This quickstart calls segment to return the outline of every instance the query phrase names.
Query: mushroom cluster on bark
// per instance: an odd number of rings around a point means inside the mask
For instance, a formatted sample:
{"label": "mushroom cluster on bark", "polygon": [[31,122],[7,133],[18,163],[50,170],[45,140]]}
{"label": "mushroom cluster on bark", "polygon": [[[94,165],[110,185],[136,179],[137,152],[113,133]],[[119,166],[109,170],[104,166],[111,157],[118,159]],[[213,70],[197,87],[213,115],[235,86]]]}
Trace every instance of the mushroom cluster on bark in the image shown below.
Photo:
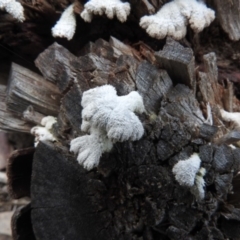
{"label": "mushroom cluster on bark", "polygon": [[[240,136],[237,118],[240,111],[240,102],[233,93],[238,93],[235,85],[226,79],[237,80],[237,52],[226,53],[220,50],[224,43],[212,45],[211,34],[217,39],[218,34],[223,34],[225,43],[227,38],[220,26],[225,30],[231,39],[236,38],[240,28],[235,27],[235,35],[223,27],[231,23],[222,20],[222,14],[229,15],[230,9],[223,10],[223,1],[206,1],[206,6],[195,0],[186,0],[194,6],[201,6],[199,15],[192,9],[184,12],[184,39],[178,42],[171,32],[165,40],[158,40],[148,35],[144,21],[158,16],[170,4],[183,4],[184,0],[164,1],[147,0],[135,1],[108,0],[109,8],[105,7],[104,1],[40,1],[36,4],[21,0],[26,20],[20,24],[5,12],[3,18],[8,24],[8,29],[18,26],[17,30],[10,33],[3,29],[3,44],[15,52],[20,53],[23,59],[13,56],[7,86],[0,88],[0,130],[34,134],[36,146],[17,150],[9,158],[7,170],[9,192],[14,199],[30,196],[31,202],[24,207],[16,210],[12,218],[12,239],[41,239],[127,240],[224,239],[238,239],[240,235],[240,192],[238,188],[240,176]],[[214,18],[213,10],[217,11],[216,20],[201,33],[197,33],[191,18],[204,17],[203,28],[208,26]],[[34,37],[29,39],[29,47],[23,40],[26,33]],[[234,49],[238,43],[227,43],[228,49]],[[188,23],[194,30],[185,31]],[[18,36],[18,31],[22,34],[17,41],[13,36]],[[236,9],[237,1],[231,2]],[[223,62],[224,56],[229,61]]]}

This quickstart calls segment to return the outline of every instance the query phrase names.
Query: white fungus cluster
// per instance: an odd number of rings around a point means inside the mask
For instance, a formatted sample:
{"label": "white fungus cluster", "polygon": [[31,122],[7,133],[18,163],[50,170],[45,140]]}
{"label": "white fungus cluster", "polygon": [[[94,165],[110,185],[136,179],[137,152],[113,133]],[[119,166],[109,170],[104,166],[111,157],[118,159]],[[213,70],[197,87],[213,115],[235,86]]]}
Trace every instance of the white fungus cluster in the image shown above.
{"label": "white fungus cluster", "polygon": [[53,142],[57,140],[51,132],[52,127],[55,122],[56,124],[56,118],[51,116],[47,116],[43,118],[42,117],[41,124],[44,127],[38,126],[36,126],[31,129],[31,135],[32,133],[35,137],[35,140],[34,145],[36,148],[40,141],[53,141]]}
{"label": "white fungus cluster", "polygon": [[228,112],[222,109],[220,109],[221,118],[225,121],[228,122],[232,122],[234,123],[236,127],[240,127],[240,112]]}
{"label": "white fungus cluster", "polygon": [[114,15],[115,17],[115,14],[119,21],[124,22],[127,20],[127,17],[130,13],[131,8],[129,3],[124,3],[119,0],[89,0],[84,6],[84,10],[81,14],[81,17],[87,22],[91,22],[93,15],[101,15],[106,14],[106,15],[109,19],[113,19]]}
{"label": "white fungus cluster", "polygon": [[140,22],[140,26],[145,29],[150,36],[158,39],[162,39],[168,36],[176,40],[179,40],[185,37],[187,30],[187,24],[190,24],[190,27],[196,32],[202,31],[205,27],[209,26],[214,19],[215,15],[214,11],[206,7],[206,5],[200,1],[194,0],[175,0],[165,4],[156,14],[149,16],[145,16],[141,18]]}
{"label": "white fungus cluster", "polygon": [[189,159],[185,160],[181,160],[177,163],[173,167],[172,171],[175,176],[175,178],[180,185],[188,187],[192,193],[199,200],[203,199],[205,194],[204,190],[205,182],[203,178],[206,172],[205,168],[200,168],[201,160],[198,155],[199,154],[195,153],[191,155]]}
{"label": "white fungus cluster", "polygon": [[105,85],[103,86],[94,88],[83,93],[82,101],[81,104],[83,108],[82,113],[82,121],[81,130],[90,134],[88,135],[82,136],[72,140],[70,146],[70,151],[71,151],[78,155],[77,160],[85,168],[89,170],[97,166],[98,166],[100,158],[103,152],[107,152],[111,150],[114,142],[121,142],[129,140],[134,141],[138,140],[144,135],[144,129],[142,124],[139,119],[134,113],[143,113],[145,110],[142,98],[135,90],[125,96],[117,96],[115,88],[110,85]]}
{"label": "white fungus cluster", "polygon": [[1,10],[5,10],[7,12],[14,18],[21,22],[23,22],[25,20],[24,13],[24,9],[22,5],[18,2],[15,0],[0,0],[0,8]]}
{"label": "white fungus cluster", "polygon": [[69,40],[71,40],[75,32],[76,28],[76,17],[74,11],[74,4],[72,4],[62,13],[61,17],[54,27],[52,29],[52,33],[53,37],[57,37],[66,38]]}

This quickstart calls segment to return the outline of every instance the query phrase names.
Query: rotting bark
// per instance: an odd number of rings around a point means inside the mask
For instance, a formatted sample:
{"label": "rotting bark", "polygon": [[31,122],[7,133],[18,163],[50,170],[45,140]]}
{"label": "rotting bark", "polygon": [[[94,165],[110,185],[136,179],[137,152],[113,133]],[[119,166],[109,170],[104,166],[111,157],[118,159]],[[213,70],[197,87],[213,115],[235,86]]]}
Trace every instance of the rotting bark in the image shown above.
{"label": "rotting bark", "polygon": [[[53,130],[59,141],[54,144],[45,142],[39,144],[34,155],[24,150],[11,157],[8,170],[14,176],[27,176],[18,183],[23,186],[19,190],[14,179],[8,183],[14,197],[31,195],[32,203],[16,213],[13,218],[13,239],[106,239],[135,239],[139,240],[158,239],[238,239],[240,226],[239,211],[239,183],[240,153],[239,148],[231,149],[227,144],[239,141],[238,129],[228,132],[229,125],[220,120],[218,106],[230,111],[239,111],[239,101],[233,97],[233,87],[229,80],[237,82],[240,77],[234,67],[239,66],[239,48],[225,39],[224,51],[217,45],[212,46],[211,38],[219,29],[218,20],[231,39],[237,40],[239,27],[237,21],[239,11],[236,0],[223,1],[209,0],[205,2],[215,5],[218,18],[203,34],[193,36],[193,32],[189,28],[187,37],[179,43],[170,41],[151,39],[139,25],[139,18],[157,11],[167,0],[131,0],[132,11],[127,23],[120,23],[115,19],[109,20],[104,17],[95,17],[91,24],[86,24],[77,16],[78,29],[72,41],[68,42],[62,39],[52,39],[50,28],[55,24],[64,8],[72,2],[67,0],[53,1],[28,1],[22,0],[27,20],[24,24],[18,23],[6,14],[1,16],[1,43],[25,58],[10,57],[26,67],[26,60],[33,60],[41,52],[35,62],[43,76],[37,75],[25,69],[29,78],[12,78],[13,82],[31,81],[34,76],[43,84],[44,91],[51,91],[41,104],[42,95],[35,84],[19,91],[10,85],[6,105],[4,88],[0,88],[1,108],[0,128],[5,130],[29,132],[33,124],[39,124],[43,115],[52,114],[58,118]],[[74,155],[69,152],[69,141],[81,134],[81,98],[84,90],[109,83],[117,88],[118,95],[124,95],[133,90],[138,90],[143,97],[147,113],[140,116],[145,128],[145,135],[140,141],[116,143],[112,152],[103,155],[98,168],[88,172],[78,164]],[[198,152],[202,161],[202,166],[207,170],[205,196],[203,201],[197,201],[187,188],[182,187],[176,182],[172,173],[172,166],[180,160],[186,159],[194,152]],[[52,92],[58,96],[53,102],[54,107],[47,106]],[[79,1],[75,8],[76,13],[81,13],[83,1]],[[23,113],[29,106],[33,111]],[[28,94],[31,89],[35,91],[36,95]],[[199,42],[208,42],[208,46],[199,44]],[[231,10],[235,14],[233,19],[230,15]],[[223,4],[232,5],[226,9]],[[20,166],[14,164],[26,161]],[[125,44],[117,39],[123,40],[129,44]],[[13,104],[21,103],[19,108]],[[217,49],[216,54],[210,52]],[[38,96],[36,101],[32,98]]]}
{"label": "rotting bark", "polygon": [[[24,211],[22,219],[26,216],[28,229],[14,225],[14,235],[24,238],[24,234],[32,229],[36,239],[112,239],[204,239],[209,238],[226,239],[238,235],[240,220],[233,214],[239,210],[235,200],[238,195],[232,195],[232,182],[240,167],[240,148],[232,149],[223,142],[216,144],[212,143],[215,136],[223,136],[226,132],[226,128],[218,130],[219,116],[217,111],[211,111],[213,124],[211,125],[206,111],[209,98],[211,106],[217,105],[223,108],[224,91],[218,91],[225,88],[219,85],[213,73],[217,71],[214,57],[210,65],[208,60],[212,55],[206,55],[205,71],[196,75],[194,67],[189,68],[189,49],[183,48],[183,55],[186,59],[178,60],[187,71],[193,82],[197,79],[196,95],[186,84],[173,82],[165,70],[141,57],[132,54],[132,49],[128,55],[126,51],[130,46],[123,47],[122,55],[115,55],[112,45],[100,39],[96,43],[92,43],[84,48],[84,56],[75,57],[56,43],[40,55],[36,62],[42,72],[46,71],[49,80],[58,86],[63,93],[58,115],[58,122],[54,126],[54,132],[58,139],[57,143],[44,142],[39,144],[32,160],[31,196],[32,200],[30,210],[26,213],[31,215],[31,225],[29,225],[29,217]],[[85,170],[78,164],[74,155],[69,152],[69,141],[82,134],[80,130],[81,120],[81,94],[88,89],[105,84],[111,84],[115,86],[119,95],[123,95],[137,89],[143,97],[147,113],[140,116],[145,128],[145,135],[140,141],[116,143],[110,153],[103,154],[98,167],[89,172]],[[204,200],[198,202],[188,189],[179,185],[175,180],[172,171],[172,166],[180,160],[188,158],[193,152],[198,152],[202,161],[201,166],[207,170],[205,178],[206,184]],[[49,52],[53,52],[55,57],[60,56],[60,50],[65,54],[57,62],[57,68],[51,71],[52,64],[47,65],[44,60]],[[203,87],[207,79],[213,86],[213,91],[205,92]],[[101,44],[103,55],[95,55],[99,49],[93,46]],[[65,77],[56,78],[58,69]],[[70,65],[70,69],[64,64],[64,57]],[[160,53],[152,53],[152,59]],[[21,218],[21,210],[17,216]],[[231,225],[231,231],[226,227]],[[174,61],[171,67],[174,69]]]}

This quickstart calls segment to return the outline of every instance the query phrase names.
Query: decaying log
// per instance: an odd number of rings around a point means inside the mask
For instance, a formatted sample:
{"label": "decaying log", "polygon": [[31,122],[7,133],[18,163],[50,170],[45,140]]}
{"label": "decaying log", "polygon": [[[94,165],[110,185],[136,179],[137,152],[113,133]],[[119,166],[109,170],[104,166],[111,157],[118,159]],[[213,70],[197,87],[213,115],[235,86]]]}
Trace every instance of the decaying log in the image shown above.
{"label": "decaying log", "polygon": [[[233,126],[222,121],[219,112],[219,108],[231,111],[239,111],[240,103],[234,96],[234,87],[229,81],[240,79],[238,71],[232,78],[231,69],[239,68],[239,50],[237,43],[225,42],[231,52],[226,51],[221,55],[222,48],[215,45],[216,53],[212,53],[211,33],[222,41],[222,27],[232,41],[240,40],[239,5],[238,0],[209,0],[203,1],[216,10],[217,20],[202,33],[196,34],[189,28],[183,45],[169,38],[165,41],[151,38],[139,25],[140,18],[145,15],[153,14],[169,0],[129,0],[131,12],[126,23],[121,23],[115,18],[110,20],[105,16],[95,16],[90,24],[83,21],[79,16],[86,1],[81,0],[37,1],[22,0],[26,21],[22,23],[17,22],[7,13],[1,10],[0,19],[0,48],[10,52],[11,57],[6,60],[18,63],[12,65],[7,90],[0,85],[0,129],[21,132],[29,132],[34,125],[40,125],[42,118],[47,115],[57,116],[57,122],[51,130],[57,138],[56,142],[40,142],[36,148],[16,150],[10,158],[7,169],[9,180],[9,189],[13,198],[31,196],[31,204],[17,210],[12,219],[13,238],[22,240],[77,239],[92,240],[96,239],[141,240],[214,239],[225,240],[229,239],[238,240],[240,235],[239,173],[240,167],[240,151],[237,146],[240,138],[238,129],[229,129]],[[90,171],[85,170],[76,160],[76,156],[69,152],[69,144],[72,139],[81,135],[82,110],[81,101],[84,91],[110,83],[115,87],[119,96],[125,95],[134,90],[138,91],[144,101],[146,112],[138,116],[145,127],[144,137],[138,141],[116,142],[111,152],[102,154],[99,166]],[[201,167],[206,170],[204,191],[204,199],[200,200],[186,187],[180,185],[173,175],[173,167],[178,161],[187,159],[194,153],[198,153],[201,160]],[[77,29],[72,41],[52,37],[51,30],[66,7],[75,2]],[[34,60],[42,76],[26,68]],[[217,64],[221,66],[221,79],[219,73]],[[223,55],[220,63],[218,56]],[[6,61],[1,55],[1,61]]]}
{"label": "decaying log", "polygon": [[[224,138],[216,144],[213,140],[227,132],[226,128],[219,133],[219,114],[210,110],[212,120],[208,121],[208,115],[204,112],[208,102],[224,107],[222,99],[225,89],[217,83],[217,70],[215,58],[213,53],[204,56],[205,65],[203,71],[198,73],[197,83],[192,50],[181,46],[177,43],[168,41],[163,51],[155,54],[157,61],[147,61],[143,55],[133,53],[137,50],[122,43],[117,45],[100,39],[94,43],[88,43],[79,56],[75,56],[58,44],[53,44],[38,57],[36,63],[45,77],[58,87],[62,93],[61,106],[58,106],[58,119],[53,130],[58,138],[58,143],[40,142],[34,154],[17,156],[12,163],[17,162],[18,158],[28,160],[33,164],[26,175],[31,172],[32,176],[25,185],[27,190],[31,186],[31,207],[19,215],[13,226],[15,236],[22,236],[26,233],[33,233],[36,239],[117,239],[121,240],[160,239],[224,239],[236,237],[239,232],[240,220],[236,215],[239,211],[237,202],[238,192],[232,193],[232,185],[240,168],[240,148],[231,149],[228,139]],[[114,85],[119,95],[124,95],[135,89],[142,95],[147,112],[140,117],[145,129],[144,137],[140,141],[116,143],[110,153],[104,153],[97,168],[87,171],[77,163],[76,156],[69,152],[69,141],[82,134],[80,129],[82,108],[81,99],[85,90],[106,84]],[[185,187],[178,184],[173,175],[172,168],[180,160],[187,159],[195,152],[199,153],[202,167],[206,169],[205,182],[205,198],[200,201]],[[168,59],[166,50],[171,44],[181,50],[181,58]],[[169,69],[182,74],[182,80],[172,77]],[[149,51],[149,59],[154,59],[154,53]],[[48,56],[53,56],[52,60],[47,64]],[[205,92],[205,86],[213,89]],[[219,97],[214,95],[221,89]],[[26,190],[21,196],[30,194]],[[21,227],[22,221],[26,221],[26,225]],[[8,171],[12,171],[10,163]],[[231,224],[231,232],[227,229]],[[57,78],[60,74],[66,76]],[[184,75],[187,80],[183,81]]]}

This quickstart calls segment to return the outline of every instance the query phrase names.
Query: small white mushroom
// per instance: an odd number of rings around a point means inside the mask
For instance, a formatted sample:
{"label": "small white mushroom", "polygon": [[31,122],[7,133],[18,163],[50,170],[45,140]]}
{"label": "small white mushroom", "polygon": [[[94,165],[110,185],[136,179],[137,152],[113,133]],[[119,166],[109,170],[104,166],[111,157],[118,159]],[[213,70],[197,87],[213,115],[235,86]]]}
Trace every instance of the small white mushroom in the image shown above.
{"label": "small white mushroom", "polygon": [[70,144],[70,151],[73,152],[78,155],[77,160],[85,169],[90,170],[95,167],[99,165],[100,158],[104,152],[109,152],[112,148],[113,145],[111,141],[106,136],[102,131],[96,128],[91,128],[90,132],[91,134],[90,135],[86,135],[73,139]]}
{"label": "small white mushroom", "polygon": [[53,141],[51,142],[57,141],[57,140],[53,134],[51,132],[52,127],[55,122],[56,124],[56,118],[51,116],[47,116],[47,117],[42,118],[41,123],[44,127],[38,126],[33,127],[31,130],[31,135],[32,133],[35,137],[34,145],[36,148],[40,141]]}
{"label": "small white mushroom", "polygon": [[202,177],[204,177],[206,173],[206,169],[201,167],[197,173],[195,179],[195,183],[190,189],[191,193],[195,196],[197,200],[201,200],[204,199],[205,195],[205,189],[204,191],[205,183],[204,178]]}
{"label": "small white mushroom", "polygon": [[131,7],[130,9],[130,4],[126,2],[124,3],[119,0],[103,0],[105,1],[99,0],[90,0],[84,5],[84,9],[82,13],[81,12],[81,17],[87,22],[91,22],[92,20],[93,15],[101,15],[106,14],[106,15],[109,19],[113,19],[114,15],[115,17],[115,14],[119,21],[124,22],[127,20],[127,17],[130,13]]}
{"label": "small white mushroom", "polygon": [[189,159],[185,160],[181,160],[177,163],[174,166],[172,170],[175,176],[175,178],[178,182],[181,185],[190,187],[194,185],[195,177],[200,167],[201,160],[200,159],[198,154],[196,153],[195,153],[191,155]]}
{"label": "small white mushroom", "polygon": [[228,112],[222,109],[220,109],[220,113],[223,120],[227,122],[232,122],[237,126],[235,127],[240,127],[240,112]]}
{"label": "small white mushroom", "polygon": [[191,28],[196,32],[200,32],[206,27],[208,27],[215,18],[215,12],[211,9],[206,6],[203,2],[195,0],[175,0],[179,7],[182,14],[186,17]]}
{"label": "small white mushroom", "polygon": [[22,5],[18,2],[14,0],[0,0],[0,9],[5,10],[7,12],[14,18],[21,22],[23,22],[25,20],[24,13],[24,9]]}
{"label": "small white mushroom", "polygon": [[76,17],[74,11],[74,4],[71,4],[68,8],[67,7],[63,13],[62,13],[61,17],[54,27],[52,29],[52,33],[53,37],[68,38],[66,39],[70,40],[72,39],[76,29]]}
{"label": "small white mushroom", "polygon": [[158,39],[162,39],[169,36],[176,40],[179,40],[185,37],[187,30],[186,26],[189,22],[191,28],[196,32],[202,31],[205,27],[209,26],[214,19],[215,15],[214,11],[208,8],[201,2],[194,0],[175,0],[165,4],[156,14],[149,16],[145,16],[141,18],[140,22],[140,26],[145,29],[150,36]]}
{"label": "small white mushroom", "polygon": [[181,186],[185,186],[190,188],[191,193],[195,196],[197,200],[201,200],[204,198],[205,194],[204,185],[205,187],[205,182],[203,177],[205,176],[206,172],[205,168],[200,168],[201,163],[201,159],[197,153],[193,153],[190,157],[190,158],[185,160],[181,160],[177,163],[174,166],[172,170],[174,175],[175,175],[175,178]]}
{"label": "small white mushroom", "polygon": [[140,19],[140,26],[145,29],[148,34],[153,38],[162,39],[168,36],[172,37],[173,39],[178,40],[182,39],[186,35],[187,29],[186,30],[187,21],[186,17],[181,13],[179,7],[176,3],[176,1],[175,1],[165,4],[155,15],[145,16]]}

